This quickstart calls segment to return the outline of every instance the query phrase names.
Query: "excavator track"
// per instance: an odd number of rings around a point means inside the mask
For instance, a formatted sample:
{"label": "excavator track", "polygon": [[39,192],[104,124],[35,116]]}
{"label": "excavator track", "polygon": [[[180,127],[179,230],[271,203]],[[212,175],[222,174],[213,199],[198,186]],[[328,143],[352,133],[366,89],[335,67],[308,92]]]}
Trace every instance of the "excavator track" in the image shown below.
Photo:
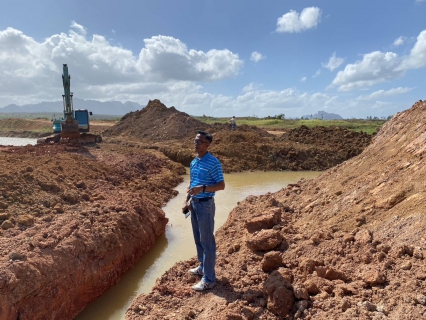
{"label": "excavator track", "polygon": [[56,134],[41,138],[37,139],[37,144],[54,144],[58,143],[63,144],[93,144],[102,142],[102,138],[100,135],[88,134],[82,134],[77,138],[61,138],[61,134]]}

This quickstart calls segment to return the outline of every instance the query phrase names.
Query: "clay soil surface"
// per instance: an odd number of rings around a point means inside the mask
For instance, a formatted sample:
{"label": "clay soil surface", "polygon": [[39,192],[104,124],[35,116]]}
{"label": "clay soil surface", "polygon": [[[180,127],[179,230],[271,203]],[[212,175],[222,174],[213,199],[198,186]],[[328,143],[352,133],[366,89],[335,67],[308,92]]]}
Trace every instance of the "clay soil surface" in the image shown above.
{"label": "clay soil surface", "polygon": [[275,193],[258,197],[250,196],[234,208],[224,226],[219,229],[216,236],[218,250],[216,271],[218,279],[216,287],[209,291],[200,293],[194,292],[190,287],[199,279],[189,274],[188,269],[198,265],[195,258],[177,264],[158,279],[151,293],[140,296],[134,300],[126,315],[128,320],[143,319],[426,319],[426,272],[425,257],[426,239],[425,230],[426,186],[426,103],[420,101],[407,111],[398,114],[382,128],[371,144],[361,154],[330,169],[313,180],[302,180]]}
{"label": "clay soil surface", "polygon": [[97,146],[84,147],[80,146],[51,145],[18,147],[0,147],[0,271],[0,316],[1,320],[16,319],[71,319],[89,303],[118,281],[121,275],[149,250],[158,236],[164,233],[167,219],[160,207],[176,194],[172,189],[182,181],[181,174],[185,172],[184,167],[168,159],[158,151],[126,147],[103,143]]}
{"label": "clay soil surface", "polygon": [[[32,119],[14,118],[9,119],[0,119],[0,135],[4,137],[18,137],[37,138],[43,136],[50,135],[52,132],[52,123],[50,120],[42,119]],[[116,124],[116,121],[90,121],[90,127],[91,133],[96,134],[100,134],[107,129],[112,126]]]}
{"label": "clay soil surface", "polygon": [[209,131],[213,136],[213,143],[210,148],[211,152],[222,161],[224,172],[234,172],[250,170],[308,170],[321,171],[332,167],[360,153],[371,142],[371,136],[365,133],[352,132],[338,127],[317,127],[310,129],[305,126],[291,130],[281,135],[271,134],[264,130],[257,127],[244,125],[238,126],[237,131],[231,131],[230,126],[223,124],[207,125],[172,107],[168,108],[158,100],[149,101],[145,108],[140,111],[129,113],[114,126],[108,129],[103,133],[104,137],[125,142],[132,138],[141,146],[160,150],[171,159],[188,167],[194,156],[192,142],[198,130]]}
{"label": "clay soil surface", "polygon": [[[222,161],[225,172],[249,170],[325,170],[359,154],[370,144],[371,136],[334,127],[297,128],[280,135],[273,135],[259,128],[241,125],[234,133],[226,124],[207,125],[173,108],[167,108],[158,100],[153,100],[142,110],[128,114],[113,126],[108,122],[92,123],[92,133],[104,135],[104,143],[87,147],[56,145],[17,147],[0,147],[0,296],[0,319],[72,319],[81,309],[115,283],[154,244],[156,237],[164,232],[167,221],[161,208],[175,194],[173,188],[182,180],[181,175],[194,156],[192,141],[198,129],[211,132],[215,140],[210,149]],[[349,183],[340,188],[342,193],[318,202],[316,193],[326,192],[332,174],[312,190],[311,184],[303,182],[275,195],[247,199],[234,209],[228,222],[218,233],[219,254],[218,261],[218,286],[208,294],[194,294],[189,286],[197,280],[187,275],[187,269],[195,264],[195,260],[180,263],[160,278],[152,294],[137,299],[127,314],[129,318],[165,319],[204,318],[232,318],[284,317],[295,312],[297,302],[303,303],[303,316],[320,315],[315,303],[316,296],[335,299],[337,285],[359,284],[355,278],[327,280],[327,291],[320,285],[317,293],[303,291],[315,272],[318,277],[331,268],[345,272],[341,264],[352,250],[370,250],[374,260],[379,249],[359,246],[357,240],[345,241],[339,250],[341,259],[327,260],[326,255],[317,257],[317,251],[329,253],[349,233],[356,238],[357,232],[345,229],[336,221],[336,231],[325,222],[322,228],[331,234],[325,240],[318,234],[319,243],[314,243],[308,224],[319,210],[323,211],[353,192]],[[50,131],[51,123],[45,120],[8,121],[3,123],[2,135],[36,137]],[[354,215],[351,201],[341,200],[340,208],[352,219]],[[349,295],[350,310],[364,289],[358,286]],[[302,266],[303,257],[312,258],[314,267],[305,272]],[[270,243],[271,247],[259,248],[249,242]],[[299,284],[304,294],[302,299],[295,289]],[[294,297],[284,303],[277,296]],[[266,284],[272,281],[277,293]],[[335,177],[348,179],[343,172]],[[377,159],[367,165],[373,169]],[[282,311],[281,302],[289,305]],[[411,188],[403,196],[411,196]],[[361,177],[354,173],[354,181]],[[312,203],[312,210],[304,209]],[[316,227],[321,225],[319,217]],[[352,275],[350,267],[346,273]]]}

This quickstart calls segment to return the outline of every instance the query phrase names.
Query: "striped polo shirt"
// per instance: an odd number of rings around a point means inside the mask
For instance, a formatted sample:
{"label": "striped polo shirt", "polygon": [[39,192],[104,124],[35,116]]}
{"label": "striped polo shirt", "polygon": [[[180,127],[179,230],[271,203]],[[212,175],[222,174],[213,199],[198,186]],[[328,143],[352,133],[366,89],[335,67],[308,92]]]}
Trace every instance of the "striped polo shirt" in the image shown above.
{"label": "striped polo shirt", "polygon": [[[213,185],[224,180],[221,162],[208,151],[207,154],[200,159],[198,156],[191,162],[190,167],[190,188],[201,185],[207,185],[205,186]],[[215,192],[207,192],[203,193],[201,192],[194,197],[197,198],[202,198],[213,197],[215,194]]]}

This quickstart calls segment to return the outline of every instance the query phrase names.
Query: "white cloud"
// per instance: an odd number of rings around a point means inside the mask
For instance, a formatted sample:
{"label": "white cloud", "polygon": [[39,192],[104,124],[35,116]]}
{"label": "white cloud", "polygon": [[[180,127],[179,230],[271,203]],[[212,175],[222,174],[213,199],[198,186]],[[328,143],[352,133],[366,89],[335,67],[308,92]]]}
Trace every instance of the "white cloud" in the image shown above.
{"label": "white cloud", "polygon": [[426,66],[426,30],[423,30],[419,35],[409,55],[400,57],[397,53],[389,52],[384,53],[379,51],[373,52],[363,55],[363,59],[352,64],[346,65],[345,69],[338,72],[330,87],[337,86],[340,91],[347,91],[359,88],[369,87],[379,83],[396,79],[404,76],[407,70],[421,68]]}
{"label": "white cloud", "polygon": [[299,17],[299,13],[293,10],[289,12],[278,18],[276,31],[280,33],[287,32],[292,33],[299,32],[316,27],[320,21],[322,12],[319,8],[315,7],[308,7],[303,9]]}
{"label": "white cloud", "polygon": [[87,30],[81,25],[77,23],[74,21],[73,20],[70,26],[70,27],[75,29],[79,33],[82,35],[86,35],[87,34]]}
{"label": "white cloud", "polygon": [[[145,104],[150,99],[159,98],[167,107],[174,106],[180,110],[192,115],[201,115],[226,116],[235,114],[237,116],[249,116],[255,114],[259,116],[264,116],[285,113],[293,114],[293,116],[305,114],[337,107],[336,97],[321,93],[310,94],[305,92],[299,92],[292,88],[288,88],[281,90],[263,90],[261,84],[251,83],[242,89],[242,93],[236,96],[227,96],[220,94],[213,94],[204,92],[202,87],[192,82],[175,82],[173,85],[167,84],[150,87],[146,85],[119,86],[120,85],[101,86],[96,89],[103,89],[95,94],[112,96],[111,92],[122,100],[141,101]],[[117,95],[120,89],[123,94]],[[96,88],[90,88],[91,91]]]}
{"label": "white cloud", "polygon": [[414,69],[421,68],[425,66],[426,66],[426,30],[423,30],[419,35],[416,42],[409,55],[409,56],[405,57],[402,64],[401,65],[400,69],[406,70],[409,69]]}
{"label": "white cloud", "polygon": [[315,78],[318,77],[321,73],[321,69],[318,69],[314,75],[311,77]]}
{"label": "white cloud", "polygon": [[301,82],[305,82],[307,79],[307,77],[305,76],[301,78],[300,81]]}
{"label": "white cloud", "polygon": [[419,4],[426,1],[426,0],[416,0],[416,4]]}
{"label": "white cloud", "polygon": [[394,88],[387,90],[379,90],[372,93],[366,96],[362,95],[357,98],[357,100],[376,100],[385,97],[403,94],[409,92],[415,88],[401,87],[397,87],[399,88]]}
{"label": "white cloud", "polygon": [[266,56],[264,56],[260,53],[256,51],[253,51],[251,55],[250,60],[256,62],[256,63],[261,60],[266,58],[264,57]]}
{"label": "white cloud", "polygon": [[137,64],[138,68],[141,73],[148,73],[151,79],[158,81],[163,81],[171,79],[178,80],[203,81],[215,81],[233,77],[237,75],[243,63],[237,55],[226,49],[222,50],[213,49],[207,52],[197,51],[192,49],[188,50],[185,44],[179,40],[172,37],[159,35],[145,40],[145,47],[141,50]]}
{"label": "white cloud", "polygon": [[245,92],[255,91],[260,89],[263,85],[262,84],[258,84],[251,82],[253,83],[251,83],[243,88],[242,91]]}
{"label": "white cloud", "polygon": [[0,107],[10,103],[23,104],[51,100],[59,100],[62,93],[62,64],[67,62],[72,78],[72,87],[76,97],[85,99],[112,100],[132,100],[144,103],[153,97],[136,94],[138,89],[145,93],[152,89],[154,94],[160,90],[164,93],[171,92],[177,83],[182,82],[185,88],[190,88],[189,82],[208,82],[235,77],[244,63],[237,55],[228,50],[213,49],[206,52],[188,49],[184,43],[172,37],[158,36],[143,40],[146,44],[141,50],[139,56],[135,56],[132,51],[111,44],[103,36],[94,34],[90,39],[86,37],[87,32],[84,27],[73,21],[69,33],[54,34],[42,42],[37,41],[18,30],[11,28],[0,31]]}
{"label": "white cloud", "polygon": [[362,61],[358,61],[353,64],[348,64],[343,71],[339,71],[332,82],[332,86],[339,86],[339,91],[347,91],[358,88],[368,87],[384,81],[399,78],[405,71],[397,71],[397,67],[400,65],[401,61],[397,54],[390,52],[384,53],[378,51],[363,55]]}
{"label": "white cloud", "polygon": [[322,66],[325,68],[330,69],[328,70],[333,71],[337,68],[344,62],[344,58],[341,58],[336,56],[336,52],[334,52],[327,63],[322,63]]}
{"label": "white cloud", "polygon": [[[228,50],[197,51],[189,48],[181,41],[172,37],[160,36],[145,39],[139,55],[120,46],[111,44],[106,38],[100,35],[88,36],[85,28],[73,22],[68,33],[55,34],[40,42],[13,28],[0,31],[0,107],[10,103],[24,104],[50,100],[60,101],[62,93],[62,64],[67,63],[72,77],[71,86],[76,98],[106,101],[112,100],[137,102],[144,104],[153,99],[159,99],[168,106],[174,106],[180,110],[195,115],[207,114],[215,116],[242,115],[256,114],[262,116],[284,113],[294,116],[314,113],[320,110],[330,110],[346,116],[354,113],[367,114],[372,101],[357,100],[351,93],[348,99],[342,102],[338,96],[319,92],[315,93],[300,92],[293,88],[284,88],[280,90],[264,90],[261,84],[249,83],[238,96],[228,96],[206,92],[200,83],[235,77],[239,73],[243,63],[236,54]],[[409,63],[412,68],[422,65],[422,39],[420,35],[409,56],[394,58]],[[339,86],[350,85],[350,81],[363,80],[355,77],[343,78]],[[385,59],[380,52],[377,75],[381,75]],[[392,114],[391,110],[402,107],[393,104],[382,108],[387,115]],[[355,69],[363,74],[363,66],[361,61],[354,63]],[[395,66],[394,72],[403,74],[405,69],[397,70]],[[373,64],[366,64],[367,69]]]}
{"label": "white cloud", "polygon": [[406,39],[406,37],[401,36],[395,40],[393,44],[395,46],[399,46],[403,44],[404,44],[404,43]]}
{"label": "white cloud", "polygon": [[377,101],[371,106],[370,105],[371,109],[383,109],[385,107],[391,106],[392,104],[391,102]]}
{"label": "white cloud", "polygon": [[211,100],[210,105],[216,114],[228,113],[230,109],[238,116],[255,114],[259,116],[263,116],[289,112],[300,116],[307,113],[311,110],[323,110],[335,105],[336,101],[334,96],[330,96],[322,93],[309,94],[305,92],[302,93],[292,88],[289,88],[278,91],[270,90],[252,90],[248,91],[243,94],[233,98],[221,96],[210,96]]}

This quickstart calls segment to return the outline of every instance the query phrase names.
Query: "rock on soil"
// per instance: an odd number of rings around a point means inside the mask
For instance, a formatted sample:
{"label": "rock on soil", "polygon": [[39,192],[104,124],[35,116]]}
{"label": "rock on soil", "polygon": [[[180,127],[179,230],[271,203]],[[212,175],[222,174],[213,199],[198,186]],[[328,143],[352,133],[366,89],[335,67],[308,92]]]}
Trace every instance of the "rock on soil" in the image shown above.
{"label": "rock on soil", "polygon": [[[426,266],[424,261],[426,245],[426,220],[424,216],[426,205],[426,102],[419,101],[410,109],[395,116],[385,125],[372,142],[361,154],[332,168],[313,180],[302,180],[275,193],[257,197],[250,196],[232,210],[226,223],[216,233],[218,251],[216,272],[218,279],[216,287],[209,291],[198,294],[190,289],[197,279],[188,273],[188,269],[197,266],[196,258],[178,263],[159,278],[151,293],[137,297],[126,313],[126,319],[362,319],[426,319]],[[266,232],[274,238],[274,246],[261,247],[251,245],[256,237],[262,237]],[[261,225],[263,229],[259,231],[256,225]],[[279,220],[275,215],[279,211]]]}
{"label": "rock on soil", "polygon": [[165,232],[165,226],[168,221],[160,207],[175,195],[173,188],[183,180],[180,175],[186,171],[182,166],[169,160],[157,151],[122,147],[105,143],[97,147],[50,145],[19,147],[0,147],[0,265],[0,318],[5,320],[14,319],[72,319],[89,303],[118,281],[121,275],[127,270],[151,248],[157,237]]}
{"label": "rock on soil", "polygon": [[304,126],[290,131],[280,136],[270,134],[266,131],[254,126],[240,125],[236,131],[231,131],[229,125],[223,124],[208,125],[191,117],[187,114],[179,111],[172,107],[168,108],[158,100],[152,100],[142,110],[130,113],[123,117],[119,123],[105,131],[103,135],[121,143],[133,139],[141,146],[158,149],[171,159],[188,167],[194,156],[193,145],[192,141],[198,130],[209,131],[213,137],[213,143],[210,148],[211,152],[221,161],[225,172],[233,172],[251,170],[315,170],[319,171],[328,169],[360,153],[371,142],[371,136],[366,133],[349,131],[345,129],[336,127],[327,128],[321,127],[310,129]]}

